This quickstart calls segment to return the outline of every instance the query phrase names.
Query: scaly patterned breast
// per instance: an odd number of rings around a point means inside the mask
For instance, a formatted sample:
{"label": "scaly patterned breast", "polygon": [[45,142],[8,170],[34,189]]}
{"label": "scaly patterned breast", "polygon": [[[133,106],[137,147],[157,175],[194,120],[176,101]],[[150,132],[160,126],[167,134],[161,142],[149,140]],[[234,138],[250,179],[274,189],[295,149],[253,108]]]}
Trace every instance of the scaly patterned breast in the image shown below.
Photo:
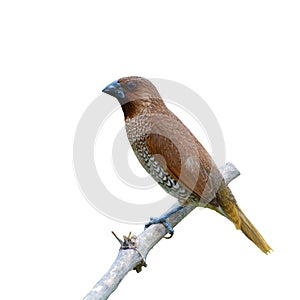
{"label": "scaly patterned breast", "polygon": [[147,135],[151,132],[151,125],[146,115],[142,115],[126,121],[126,129],[128,138],[132,148],[136,156],[141,164],[144,168],[161,187],[168,193],[179,200],[183,204],[192,201],[199,204],[199,198],[192,194],[192,195],[167,173],[163,167],[158,162],[155,157],[155,154],[150,153],[146,145],[146,140]]}

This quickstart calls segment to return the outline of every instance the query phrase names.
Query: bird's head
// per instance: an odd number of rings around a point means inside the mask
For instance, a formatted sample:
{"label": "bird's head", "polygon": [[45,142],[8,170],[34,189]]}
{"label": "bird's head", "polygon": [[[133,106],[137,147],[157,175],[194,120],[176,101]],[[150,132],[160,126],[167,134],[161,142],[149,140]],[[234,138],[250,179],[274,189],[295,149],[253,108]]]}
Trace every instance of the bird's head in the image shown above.
{"label": "bird's head", "polygon": [[149,80],[142,77],[132,76],[130,77],[125,77],[118,80],[114,81],[108,85],[103,89],[103,92],[117,98],[117,99],[121,105],[125,115],[125,117],[132,117],[140,113],[147,107],[154,103],[161,102],[163,105],[163,102],[160,95],[155,87]]}

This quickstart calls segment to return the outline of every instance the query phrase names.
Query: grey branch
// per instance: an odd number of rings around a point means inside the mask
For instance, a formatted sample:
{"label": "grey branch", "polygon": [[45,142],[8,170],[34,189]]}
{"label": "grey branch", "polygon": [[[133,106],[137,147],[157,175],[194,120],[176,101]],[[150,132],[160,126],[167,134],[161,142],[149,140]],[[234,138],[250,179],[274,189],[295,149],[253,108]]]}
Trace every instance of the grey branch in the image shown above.
{"label": "grey branch", "polygon": [[[155,224],[143,231],[138,237],[134,237],[134,242],[137,246],[138,251],[134,249],[120,249],[120,250],[116,259],[109,270],[97,283],[84,299],[85,300],[105,300],[112,294],[129,271],[133,270],[140,271],[142,266],[146,266],[143,258],[146,258],[151,249],[167,234],[167,230],[163,224]],[[195,209],[195,205],[189,204],[179,211],[173,214],[168,220],[169,224],[174,227],[186,217],[189,213]],[[240,173],[232,163],[227,163],[226,165],[220,168],[220,170],[225,180],[226,184],[228,184],[234,179],[240,175]],[[124,237],[124,239],[130,240],[130,236],[128,237]]]}

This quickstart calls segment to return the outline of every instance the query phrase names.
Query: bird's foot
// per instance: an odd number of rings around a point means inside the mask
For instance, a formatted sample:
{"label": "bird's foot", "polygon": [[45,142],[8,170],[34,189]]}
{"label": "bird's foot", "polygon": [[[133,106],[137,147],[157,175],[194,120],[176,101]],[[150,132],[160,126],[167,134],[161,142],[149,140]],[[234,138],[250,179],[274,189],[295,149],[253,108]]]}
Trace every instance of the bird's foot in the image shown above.
{"label": "bird's foot", "polygon": [[155,224],[162,224],[167,228],[169,236],[164,237],[167,239],[170,239],[173,235],[174,234],[174,230],[172,226],[167,220],[171,215],[180,210],[184,207],[182,206],[178,206],[174,208],[160,217],[156,218],[150,218],[150,220],[149,222],[145,224],[145,229]]}
{"label": "bird's foot", "polygon": [[167,239],[168,239],[172,237],[174,233],[174,230],[172,226],[166,220],[166,218],[162,217],[158,217],[160,218],[150,218],[150,220],[149,222],[145,224],[145,229],[151,226],[151,225],[158,224],[163,224],[168,230],[168,232],[169,236],[164,237]]}

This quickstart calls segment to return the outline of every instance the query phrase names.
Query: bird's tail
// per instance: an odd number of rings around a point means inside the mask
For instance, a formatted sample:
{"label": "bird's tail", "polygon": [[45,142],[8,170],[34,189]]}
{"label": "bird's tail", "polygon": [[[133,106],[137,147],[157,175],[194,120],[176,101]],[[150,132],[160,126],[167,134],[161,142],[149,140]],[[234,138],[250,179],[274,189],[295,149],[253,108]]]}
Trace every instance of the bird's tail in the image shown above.
{"label": "bird's tail", "polygon": [[241,221],[241,228],[240,228],[245,235],[259,248],[266,254],[267,254],[272,250],[271,248],[258,231],[255,227],[249,220],[238,206],[239,205],[236,205]]}
{"label": "bird's tail", "polygon": [[272,249],[264,239],[255,227],[249,220],[242,211],[237,204],[229,188],[225,192],[225,196],[222,192],[218,200],[221,207],[225,213],[228,218],[235,224],[236,228],[241,230],[258,248],[266,254],[268,254]]}

